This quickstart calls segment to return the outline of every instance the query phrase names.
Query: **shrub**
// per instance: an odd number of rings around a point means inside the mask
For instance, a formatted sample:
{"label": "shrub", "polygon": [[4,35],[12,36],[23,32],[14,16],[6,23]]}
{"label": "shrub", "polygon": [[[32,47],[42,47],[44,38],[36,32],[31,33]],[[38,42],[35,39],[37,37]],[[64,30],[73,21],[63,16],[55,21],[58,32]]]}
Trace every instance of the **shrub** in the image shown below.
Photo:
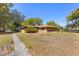
{"label": "shrub", "polygon": [[26,32],[29,33],[36,33],[38,29],[33,27],[28,27],[27,29],[26,27]]}

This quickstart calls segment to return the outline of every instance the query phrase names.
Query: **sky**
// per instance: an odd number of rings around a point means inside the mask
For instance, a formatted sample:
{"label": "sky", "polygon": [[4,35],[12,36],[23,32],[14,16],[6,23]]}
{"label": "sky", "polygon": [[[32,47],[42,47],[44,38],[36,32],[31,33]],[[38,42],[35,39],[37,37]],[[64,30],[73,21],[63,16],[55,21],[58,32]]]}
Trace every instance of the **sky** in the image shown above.
{"label": "sky", "polygon": [[51,20],[56,22],[57,23],[62,26],[66,26],[67,22],[65,21],[67,20],[66,17],[69,13],[78,8],[79,8],[79,4],[75,3],[18,3],[14,4],[14,9],[16,9],[26,16],[26,18],[28,18],[39,17],[43,19],[43,23],[45,24],[49,21]]}

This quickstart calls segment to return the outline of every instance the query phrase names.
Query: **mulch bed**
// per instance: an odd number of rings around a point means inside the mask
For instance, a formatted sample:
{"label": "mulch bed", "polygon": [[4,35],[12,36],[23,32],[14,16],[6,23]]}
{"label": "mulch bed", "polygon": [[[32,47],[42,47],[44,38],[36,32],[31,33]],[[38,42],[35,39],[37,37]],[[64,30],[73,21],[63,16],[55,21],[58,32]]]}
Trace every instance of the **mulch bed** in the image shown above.
{"label": "mulch bed", "polygon": [[8,34],[12,34],[12,32],[0,32],[0,35]]}

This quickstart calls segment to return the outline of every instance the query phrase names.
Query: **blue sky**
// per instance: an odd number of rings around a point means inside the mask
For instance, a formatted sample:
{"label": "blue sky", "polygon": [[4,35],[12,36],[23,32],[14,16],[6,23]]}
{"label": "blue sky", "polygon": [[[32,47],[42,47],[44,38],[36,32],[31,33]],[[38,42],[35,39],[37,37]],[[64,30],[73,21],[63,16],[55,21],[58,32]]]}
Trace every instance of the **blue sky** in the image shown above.
{"label": "blue sky", "polygon": [[19,10],[17,11],[19,11],[27,17],[25,18],[35,17],[39,17],[43,19],[44,25],[47,21],[52,20],[56,22],[62,26],[65,26],[66,24],[66,17],[69,13],[77,8],[79,8],[79,4],[75,3],[76,4],[72,3],[71,4],[65,3],[18,3],[14,5],[14,8]]}

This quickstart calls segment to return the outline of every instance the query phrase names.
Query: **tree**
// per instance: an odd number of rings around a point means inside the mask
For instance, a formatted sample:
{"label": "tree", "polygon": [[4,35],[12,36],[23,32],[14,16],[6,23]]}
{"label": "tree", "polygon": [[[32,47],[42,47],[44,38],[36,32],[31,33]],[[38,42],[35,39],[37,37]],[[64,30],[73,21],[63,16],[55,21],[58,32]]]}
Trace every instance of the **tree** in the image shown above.
{"label": "tree", "polygon": [[20,26],[22,21],[24,20],[25,16],[18,11],[19,10],[12,9],[13,4],[9,3],[1,3],[0,6],[0,31],[4,31],[4,32],[9,29],[9,30],[13,30],[17,28],[19,28],[19,26]]}
{"label": "tree", "polygon": [[37,17],[35,18],[30,18],[22,22],[21,25],[26,26],[26,25],[30,25],[34,26],[37,25],[41,25],[42,23],[42,19]]}
{"label": "tree", "polygon": [[10,4],[2,3],[0,5],[0,29],[4,31],[6,31],[4,30],[8,27],[8,23],[9,24],[11,20],[9,19],[10,13],[9,15],[10,8],[14,5]]}
{"label": "tree", "polygon": [[69,26],[69,28],[74,29],[78,28],[79,26],[79,8],[77,8],[77,9],[73,11],[66,17],[67,21],[67,26]]}
{"label": "tree", "polygon": [[58,25],[56,22],[52,21],[49,21],[48,20],[47,25],[55,26],[59,26]]}
{"label": "tree", "polygon": [[35,22],[31,24],[35,25],[42,25],[42,21],[43,22],[41,18],[36,18],[38,17],[34,18],[33,17],[33,22]]}
{"label": "tree", "polygon": [[58,27],[60,30],[64,30],[62,29],[64,28],[55,22],[53,21],[49,21],[48,20],[47,25],[54,26]]}
{"label": "tree", "polygon": [[21,22],[23,22],[25,17],[26,16],[22,15],[19,11],[18,13],[18,10],[12,10],[11,13],[12,24],[13,23],[12,25],[14,29],[20,28],[18,27],[21,26]]}

